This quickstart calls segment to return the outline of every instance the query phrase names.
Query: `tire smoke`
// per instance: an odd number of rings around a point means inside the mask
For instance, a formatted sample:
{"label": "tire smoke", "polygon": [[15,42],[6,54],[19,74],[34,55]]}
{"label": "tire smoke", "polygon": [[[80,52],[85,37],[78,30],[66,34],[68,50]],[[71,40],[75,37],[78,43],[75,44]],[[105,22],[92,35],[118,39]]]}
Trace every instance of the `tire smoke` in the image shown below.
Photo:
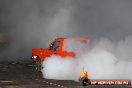
{"label": "tire smoke", "polygon": [[[132,36],[128,36],[122,40],[114,42],[106,38],[102,38],[96,41],[93,41],[93,43],[85,47],[86,51],[82,45],[80,42],[80,46],[83,47],[82,51],[81,49],[77,50],[76,57],[77,58],[73,58],[67,57],[63,58],[59,56],[54,56],[54,55],[48,58],[44,61],[42,65],[44,68],[42,69],[43,77],[49,79],[68,80],[73,80],[77,81],[78,79],[81,75],[81,70],[83,66],[87,72],[88,70],[88,77],[91,79],[132,79],[132,69],[131,71],[132,63],[132,45]],[[78,45],[78,44],[74,42],[68,42],[72,44],[71,45],[74,43],[74,46]],[[75,49],[72,50],[76,53]],[[70,45],[69,43],[69,47],[71,47]]]}

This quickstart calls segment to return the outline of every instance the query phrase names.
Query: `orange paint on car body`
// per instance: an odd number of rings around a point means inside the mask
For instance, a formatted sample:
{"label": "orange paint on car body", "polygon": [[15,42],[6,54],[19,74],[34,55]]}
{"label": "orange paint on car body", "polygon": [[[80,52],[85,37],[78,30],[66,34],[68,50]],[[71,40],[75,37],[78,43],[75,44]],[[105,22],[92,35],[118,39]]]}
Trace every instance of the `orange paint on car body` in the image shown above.
{"label": "orange paint on car body", "polygon": [[88,42],[87,43],[91,42],[91,40],[87,38],[56,38],[49,46],[49,47],[45,49],[41,48],[36,48],[32,49],[32,58],[35,62],[36,58],[35,60],[34,56],[40,57],[39,58],[42,63],[45,59],[46,58],[52,56],[50,55],[55,55],[63,57],[69,57],[74,58],[76,56],[74,50],[73,52],[69,52],[64,49],[65,45],[65,41],[69,39],[76,40],[80,40]]}

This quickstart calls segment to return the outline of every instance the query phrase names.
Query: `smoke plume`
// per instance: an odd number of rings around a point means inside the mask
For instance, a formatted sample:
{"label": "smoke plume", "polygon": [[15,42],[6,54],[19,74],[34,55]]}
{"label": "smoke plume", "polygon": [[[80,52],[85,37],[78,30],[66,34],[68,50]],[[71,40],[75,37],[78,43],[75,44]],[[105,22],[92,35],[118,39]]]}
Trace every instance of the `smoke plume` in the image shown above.
{"label": "smoke plume", "polygon": [[[24,60],[28,60],[31,55],[31,50],[32,48],[47,47],[49,43],[57,37],[89,37],[93,39],[93,40],[97,40],[101,38],[101,37],[108,38],[113,41],[117,41],[122,39],[127,36],[132,34],[131,28],[132,28],[131,24],[132,22],[132,11],[131,13],[132,6],[131,8],[132,1],[130,0],[125,1],[121,0],[109,0],[111,1],[102,0],[98,1],[98,0],[48,0],[23,0],[0,0],[0,34],[5,34],[7,38],[8,40],[9,38],[9,43],[4,49],[0,47],[0,60],[17,60],[21,59]],[[121,49],[120,54],[122,51]]]}
{"label": "smoke plume", "polygon": [[[68,41],[69,43],[67,47],[71,47],[73,48],[69,48],[71,52],[72,51],[73,51],[77,54],[76,58],[72,58],[68,57],[63,58],[58,56],[53,56],[46,58],[46,60],[42,64],[44,68],[42,69],[43,77],[49,79],[69,80],[76,80],[76,82],[81,75],[81,70],[83,66],[87,72],[88,70],[89,78],[92,79],[131,79],[132,81],[132,73],[131,69],[132,65],[132,54],[131,56],[132,50],[132,36],[128,36],[122,40],[114,42],[106,38],[102,38],[96,41],[93,41],[90,45],[88,44],[87,46],[82,43],[79,43]],[[78,48],[78,46],[82,46],[81,47]],[[68,48],[67,49],[68,52]],[[82,50],[81,48],[82,47]]]}
{"label": "smoke plume", "polygon": [[[132,46],[132,24],[131,26],[132,20],[132,0],[0,0],[0,60],[25,60],[27,61],[31,55],[31,48],[42,48],[47,47],[49,43],[57,37],[90,37],[94,42],[90,45],[86,46],[82,44],[78,44],[82,49],[75,49],[70,48],[78,53],[78,56],[74,59],[68,58],[70,57],[63,58],[55,56],[46,59],[46,60],[43,64],[44,68],[43,70],[43,74],[45,78],[58,79],[67,79],[76,80],[80,75],[81,69],[83,65],[89,73],[89,77],[92,78],[132,78],[131,73],[132,73],[130,67],[131,67],[132,49],[131,44]],[[7,44],[4,47],[3,44]],[[75,43],[69,44],[71,45]]]}

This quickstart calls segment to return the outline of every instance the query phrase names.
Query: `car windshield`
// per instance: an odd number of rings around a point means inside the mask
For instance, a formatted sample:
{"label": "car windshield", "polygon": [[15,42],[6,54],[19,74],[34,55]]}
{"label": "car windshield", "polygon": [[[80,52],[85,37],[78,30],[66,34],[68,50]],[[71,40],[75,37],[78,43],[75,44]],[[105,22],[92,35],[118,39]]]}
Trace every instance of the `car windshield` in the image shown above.
{"label": "car windshield", "polygon": [[56,41],[50,45],[49,50],[55,50],[55,51],[59,48],[60,44],[60,41]]}

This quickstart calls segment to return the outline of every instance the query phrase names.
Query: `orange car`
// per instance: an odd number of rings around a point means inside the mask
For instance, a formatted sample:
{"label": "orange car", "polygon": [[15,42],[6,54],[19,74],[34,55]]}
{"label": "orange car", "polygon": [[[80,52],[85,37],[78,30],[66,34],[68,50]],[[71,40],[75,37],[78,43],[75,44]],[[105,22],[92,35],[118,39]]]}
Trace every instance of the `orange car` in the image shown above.
{"label": "orange car", "polygon": [[49,46],[49,47],[45,49],[41,48],[36,48],[32,49],[32,58],[35,63],[36,61],[36,68],[37,70],[40,66],[42,61],[43,62],[44,61],[46,57],[50,57],[52,55],[57,55],[63,57],[67,57],[68,56],[74,58],[75,56],[75,52],[73,51],[69,51],[65,50],[66,42],[67,40],[82,41],[88,43],[92,42],[91,41],[90,39],[86,38],[56,38]]}

